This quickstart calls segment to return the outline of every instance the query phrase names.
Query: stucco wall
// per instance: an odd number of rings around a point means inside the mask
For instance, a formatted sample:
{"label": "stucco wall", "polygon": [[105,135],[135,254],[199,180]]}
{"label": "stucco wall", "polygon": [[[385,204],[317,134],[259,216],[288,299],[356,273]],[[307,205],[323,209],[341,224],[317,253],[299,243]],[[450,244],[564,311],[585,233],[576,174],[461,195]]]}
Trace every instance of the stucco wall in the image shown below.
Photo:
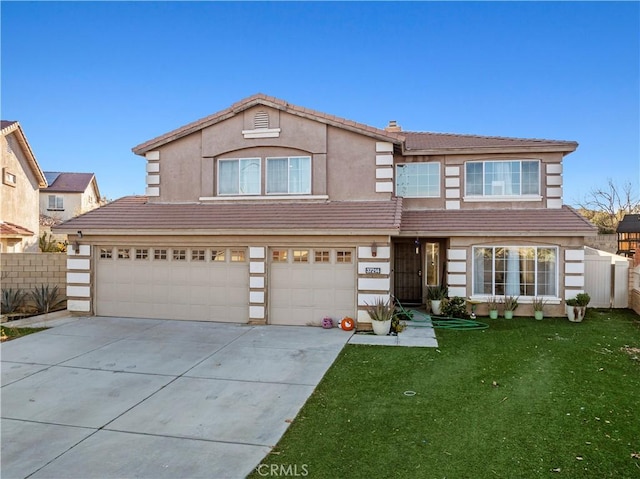
{"label": "stucco wall", "polygon": [[12,247],[5,248],[5,252],[37,251],[38,247],[39,210],[38,212],[39,197],[38,183],[29,166],[20,146],[13,133],[2,137],[0,175],[3,168],[16,176],[16,186],[10,186],[5,184],[0,177],[0,183],[2,203],[1,220],[15,224],[34,232],[33,236],[24,238],[21,242]]}
{"label": "stucco wall", "polygon": [[11,288],[29,291],[42,285],[58,286],[61,294],[66,296],[66,273],[67,265],[66,263],[67,255],[59,253],[18,253],[14,254],[5,254],[0,256],[0,270],[2,273],[1,288],[6,289]]}

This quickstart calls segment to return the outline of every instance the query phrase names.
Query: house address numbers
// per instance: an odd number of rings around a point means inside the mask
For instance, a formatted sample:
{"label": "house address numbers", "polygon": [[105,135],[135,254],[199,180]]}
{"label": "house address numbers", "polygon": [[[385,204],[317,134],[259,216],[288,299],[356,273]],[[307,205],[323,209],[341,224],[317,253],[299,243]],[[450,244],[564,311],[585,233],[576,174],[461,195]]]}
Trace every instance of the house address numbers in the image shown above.
{"label": "house address numbers", "polygon": [[381,274],[381,268],[379,267],[366,267],[365,270],[365,274]]}

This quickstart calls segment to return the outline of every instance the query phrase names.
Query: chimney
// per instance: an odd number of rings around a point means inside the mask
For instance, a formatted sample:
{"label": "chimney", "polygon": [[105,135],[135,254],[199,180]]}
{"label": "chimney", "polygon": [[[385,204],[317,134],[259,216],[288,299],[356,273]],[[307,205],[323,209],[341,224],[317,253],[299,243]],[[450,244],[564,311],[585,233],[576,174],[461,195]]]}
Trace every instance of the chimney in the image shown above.
{"label": "chimney", "polygon": [[390,132],[398,132],[402,131],[402,128],[398,125],[396,120],[390,120],[388,126],[384,127],[385,131]]}

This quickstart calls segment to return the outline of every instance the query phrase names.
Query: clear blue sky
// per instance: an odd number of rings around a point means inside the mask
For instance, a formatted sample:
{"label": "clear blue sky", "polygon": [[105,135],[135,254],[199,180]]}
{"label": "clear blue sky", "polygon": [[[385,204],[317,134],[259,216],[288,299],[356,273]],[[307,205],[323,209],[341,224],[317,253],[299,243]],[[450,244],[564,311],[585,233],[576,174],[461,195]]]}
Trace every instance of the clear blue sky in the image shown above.
{"label": "clear blue sky", "polygon": [[565,203],[574,204],[594,187],[605,185],[608,177],[620,184],[632,180],[636,193],[640,190],[640,78],[640,4],[636,2],[546,2],[278,3],[156,2],[1,2],[1,118],[20,121],[43,170],[95,172],[103,195],[111,199],[131,194],[145,194],[145,161],[131,152],[131,147],[185,124],[218,111],[254,93],[264,93],[307,107],[379,127],[394,119],[406,130],[572,140],[579,142],[579,149],[565,159]]}

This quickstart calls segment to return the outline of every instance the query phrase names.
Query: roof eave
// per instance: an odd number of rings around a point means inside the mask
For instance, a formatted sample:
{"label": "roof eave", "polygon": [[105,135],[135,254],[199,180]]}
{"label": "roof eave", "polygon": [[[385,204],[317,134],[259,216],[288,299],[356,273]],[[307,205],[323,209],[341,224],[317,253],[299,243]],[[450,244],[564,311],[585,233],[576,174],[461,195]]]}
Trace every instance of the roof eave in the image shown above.
{"label": "roof eave", "polygon": [[597,236],[597,228],[596,230],[554,231],[545,230],[535,231],[520,231],[506,230],[484,231],[475,230],[473,231],[461,231],[451,230],[435,231],[431,230],[427,231],[421,230],[402,230],[398,236],[405,237],[431,237],[435,238],[446,237],[473,237],[484,236],[517,237],[588,237]]}
{"label": "roof eave", "polygon": [[467,154],[497,154],[502,153],[511,154],[534,153],[563,153],[567,154],[577,150],[578,143],[569,143],[565,145],[552,145],[530,146],[482,147],[448,148],[410,149],[406,149],[403,143],[402,154],[406,156],[417,155],[444,155]]}
{"label": "roof eave", "polygon": [[25,156],[30,167],[36,178],[39,188],[43,188],[47,187],[47,181],[43,171],[40,167],[23,130],[19,122],[17,121],[2,130],[3,135],[7,135],[16,131],[18,141],[25,154]]}
{"label": "roof eave", "polygon": [[78,225],[61,225],[52,227],[52,232],[58,234],[74,234],[82,230],[83,238],[87,239],[92,236],[183,236],[187,237],[200,236],[299,236],[362,236],[376,235],[393,236],[398,234],[398,228],[369,228],[355,229],[351,228],[313,229],[292,229],[274,228],[252,229],[243,228],[217,229],[208,228],[198,229],[193,228],[169,229],[143,229],[88,228]]}

